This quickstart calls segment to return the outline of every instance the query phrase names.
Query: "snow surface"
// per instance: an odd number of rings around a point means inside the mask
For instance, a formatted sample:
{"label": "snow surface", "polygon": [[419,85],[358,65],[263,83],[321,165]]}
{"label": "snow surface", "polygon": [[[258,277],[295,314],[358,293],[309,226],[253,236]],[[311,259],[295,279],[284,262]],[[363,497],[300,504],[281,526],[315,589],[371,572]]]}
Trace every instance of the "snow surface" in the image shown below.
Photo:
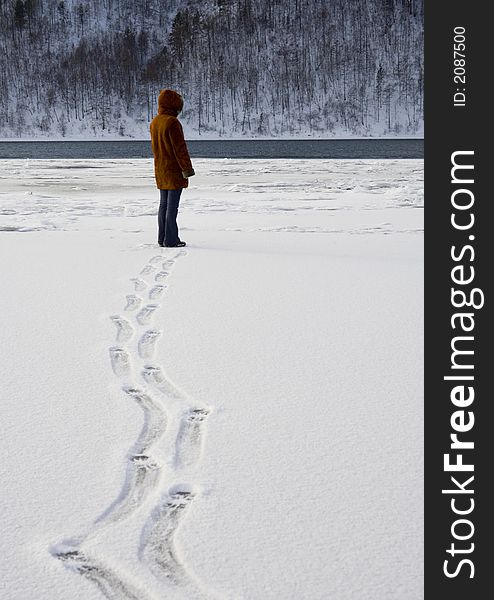
{"label": "snow surface", "polygon": [[423,165],[419,160],[196,160],[191,187],[183,193],[179,219],[186,252],[155,247],[157,197],[150,160],[135,160],[3,160],[0,178],[0,207],[2,435],[0,439],[3,525],[0,546],[0,598],[11,600],[38,600],[120,598],[193,600],[197,598],[260,599],[413,600],[423,598],[422,377]]}

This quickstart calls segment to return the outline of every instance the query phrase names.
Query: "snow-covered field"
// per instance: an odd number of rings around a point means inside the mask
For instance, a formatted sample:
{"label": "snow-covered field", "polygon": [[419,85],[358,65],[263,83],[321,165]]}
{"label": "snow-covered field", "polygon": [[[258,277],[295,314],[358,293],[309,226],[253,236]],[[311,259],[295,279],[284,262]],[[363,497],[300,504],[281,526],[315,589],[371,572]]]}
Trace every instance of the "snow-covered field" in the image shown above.
{"label": "snow-covered field", "polygon": [[1,475],[0,598],[7,600],[125,599],[338,600],[420,600],[422,593],[422,284],[423,170],[421,160],[196,160],[191,187],[183,193],[179,219],[186,252],[155,247],[157,197],[150,160],[3,160],[0,177],[1,353]]}

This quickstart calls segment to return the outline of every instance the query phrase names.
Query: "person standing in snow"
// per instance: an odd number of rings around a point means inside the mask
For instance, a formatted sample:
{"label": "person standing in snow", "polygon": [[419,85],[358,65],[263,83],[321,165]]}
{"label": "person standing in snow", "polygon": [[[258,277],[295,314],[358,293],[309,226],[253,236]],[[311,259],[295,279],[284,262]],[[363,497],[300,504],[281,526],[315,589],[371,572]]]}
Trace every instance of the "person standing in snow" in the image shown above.
{"label": "person standing in snow", "polygon": [[184,137],[182,126],[177,117],[183,107],[183,100],[181,95],[171,89],[165,89],[160,92],[158,99],[158,113],[153,119],[150,125],[151,140],[154,157],[154,168],[157,187],[160,191],[160,204],[158,214],[158,246],[173,247],[181,247],[186,245],[179,237],[177,221],[178,208],[182,190],[188,187],[188,178],[195,174]]}

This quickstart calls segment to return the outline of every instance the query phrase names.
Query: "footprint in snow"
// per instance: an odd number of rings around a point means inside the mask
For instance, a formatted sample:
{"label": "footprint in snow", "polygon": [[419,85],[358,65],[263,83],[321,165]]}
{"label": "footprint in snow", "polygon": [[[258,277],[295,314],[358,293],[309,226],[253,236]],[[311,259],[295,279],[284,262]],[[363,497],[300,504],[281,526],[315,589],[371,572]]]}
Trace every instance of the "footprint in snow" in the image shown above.
{"label": "footprint in snow", "polygon": [[146,383],[153,384],[160,384],[164,379],[162,372],[160,367],[155,366],[151,365],[146,365],[142,371],[142,375]]}
{"label": "footprint in snow", "polygon": [[116,522],[120,522],[129,517],[143,505],[150,492],[154,490],[159,482],[161,465],[152,458],[145,454],[137,454],[130,457],[125,481],[123,489],[118,499],[109,507],[105,511],[95,522],[100,528]]}
{"label": "footprint in snow", "polygon": [[173,259],[169,259],[164,262],[163,261],[162,267],[163,271],[170,271],[173,267],[175,263],[175,260]]}
{"label": "footprint in snow", "polygon": [[149,365],[145,365],[141,375],[145,382],[150,385],[153,385],[167,397],[174,399],[185,400],[185,394],[178,389],[171,381],[166,378],[159,366]]}
{"label": "footprint in snow", "polygon": [[171,583],[185,585],[191,582],[186,570],[177,555],[174,542],[175,533],[188,507],[194,498],[194,494],[188,490],[179,487],[172,491],[168,496],[156,509],[147,528],[148,534],[144,533],[144,540],[140,555],[149,565],[152,572],[158,577],[162,577]]}
{"label": "footprint in snow", "polygon": [[151,320],[154,314],[159,307],[159,305],[155,304],[148,304],[142,308],[136,316],[136,319],[140,325],[147,325]]}
{"label": "footprint in snow", "polygon": [[161,332],[157,330],[149,330],[144,333],[139,340],[138,344],[138,348],[139,356],[144,359],[153,357],[155,352],[156,344],[157,340],[160,336]]}
{"label": "footprint in snow", "polygon": [[80,574],[97,586],[101,593],[107,598],[114,600],[144,600],[149,599],[149,595],[142,589],[137,588],[134,584],[125,581],[125,575],[110,568],[98,560],[94,559],[81,550],[62,550],[51,552],[55,557],[64,563],[64,566],[70,570]]}
{"label": "footprint in snow", "polygon": [[141,304],[142,300],[140,297],[133,294],[126,296],[127,303],[124,309],[124,310],[128,312],[137,310]]}
{"label": "footprint in snow", "polygon": [[158,255],[153,257],[149,260],[149,263],[154,264],[161,262],[161,261],[163,258],[163,257]]}
{"label": "footprint in snow", "polygon": [[130,281],[134,283],[135,291],[143,291],[147,288],[147,284],[142,279],[138,278],[132,278]]}
{"label": "footprint in snow", "polygon": [[141,270],[140,275],[148,275],[154,272],[156,269],[153,265],[149,264],[145,266],[143,266],[145,267]]}
{"label": "footprint in snow", "polygon": [[124,348],[120,347],[112,347],[109,349],[111,365],[114,373],[119,377],[127,377],[130,373],[130,357],[128,353]]}
{"label": "footprint in snow", "polygon": [[161,298],[166,288],[166,286],[162,285],[155,285],[149,292],[149,299],[151,300],[155,300]]}
{"label": "footprint in snow", "polygon": [[176,442],[176,453],[175,462],[178,467],[189,466],[197,463],[201,457],[204,433],[204,424],[210,412],[207,409],[197,408],[192,410],[185,414],[182,420]]}
{"label": "footprint in snow", "polygon": [[129,340],[133,335],[134,331],[130,323],[125,319],[117,315],[112,315],[110,318],[115,325],[117,329],[117,334],[116,338],[118,342],[125,342]]}
{"label": "footprint in snow", "polygon": [[145,468],[147,470],[152,470],[159,469],[160,465],[155,461],[148,456],[144,454],[137,454],[129,458],[129,461],[133,464],[139,467]]}
{"label": "footprint in snow", "polygon": [[162,270],[155,275],[155,281],[159,283],[160,282],[164,281],[168,277],[169,273],[170,272]]}
{"label": "footprint in snow", "polygon": [[136,455],[147,455],[151,447],[162,437],[166,430],[167,426],[167,416],[163,407],[159,404],[148,394],[138,389],[131,387],[124,387],[123,391],[132,398],[134,399],[144,412],[145,418],[143,428],[133,450]]}

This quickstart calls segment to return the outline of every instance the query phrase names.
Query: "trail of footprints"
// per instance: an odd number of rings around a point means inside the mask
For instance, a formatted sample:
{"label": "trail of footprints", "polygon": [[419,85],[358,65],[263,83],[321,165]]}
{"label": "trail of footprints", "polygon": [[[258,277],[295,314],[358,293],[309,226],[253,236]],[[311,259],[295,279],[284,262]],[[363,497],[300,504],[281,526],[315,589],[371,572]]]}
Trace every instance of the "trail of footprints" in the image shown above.
{"label": "trail of footprints", "polygon": [[[162,367],[151,362],[155,355],[157,344],[163,333],[159,328],[148,328],[159,312],[160,306],[157,301],[163,299],[167,287],[164,283],[169,278],[177,260],[187,252],[182,250],[172,257],[154,256],[141,270],[139,276],[131,279],[135,293],[127,295],[123,310],[126,315],[111,315],[110,319],[116,327],[115,344],[109,348],[110,364],[114,374],[121,381],[123,397],[136,403],[143,412],[143,424],[140,434],[128,456],[124,486],[120,494],[94,522],[88,534],[71,544],[62,544],[50,550],[67,568],[84,576],[98,587],[104,596],[111,599],[148,600],[150,595],[134,583],[128,581],[124,571],[120,572],[89,556],[83,548],[84,542],[106,530],[109,526],[119,524],[151,504],[153,494],[162,496],[147,519],[141,535],[138,557],[160,582],[181,587],[187,593],[192,590],[191,597],[210,597],[193,578],[177,553],[174,541],[175,533],[194,496],[193,487],[181,485],[162,490],[163,471],[171,468],[170,478],[197,464],[201,460],[206,421],[211,411],[206,407],[197,405],[167,377]],[[174,447],[175,454],[165,468],[153,454],[165,437],[169,429],[177,431]],[[178,413],[179,422],[170,427],[170,412]],[[143,387],[135,382],[136,375],[140,377]],[[174,411],[167,410],[167,404],[173,403]],[[147,300],[138,294],[147,291]],[[136,369],[136,362],[141,364],[141,369]]]}

